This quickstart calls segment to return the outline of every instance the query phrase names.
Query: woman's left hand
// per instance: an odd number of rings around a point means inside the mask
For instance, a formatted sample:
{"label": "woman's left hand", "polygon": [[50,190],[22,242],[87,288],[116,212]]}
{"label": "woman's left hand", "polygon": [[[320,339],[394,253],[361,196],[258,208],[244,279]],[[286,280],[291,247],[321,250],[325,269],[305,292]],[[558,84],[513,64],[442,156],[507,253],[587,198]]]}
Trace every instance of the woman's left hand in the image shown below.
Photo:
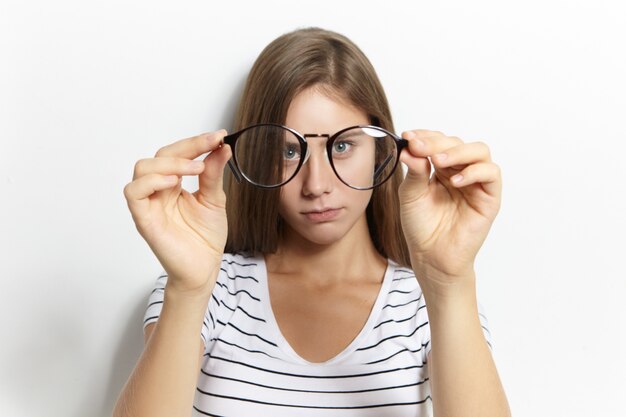
{"label": "woman's left hand", "polygon": [[[409,141],[409,146],[403,150],[400,159],[408,168],[408,173],[400,188],[401,219],[413,266],[423,286],[444,288],[473,275],[474,260],[500,208],[502,183],[499,167],[491,161],[490,150],[483,142],[465,143],[460,138],[447,136],[440,132],[425,130],[404,131],[403,137]],[[454,180],[459,174],[463,177],[459,182]],[[431,164],[435,170],[431,179]]]}

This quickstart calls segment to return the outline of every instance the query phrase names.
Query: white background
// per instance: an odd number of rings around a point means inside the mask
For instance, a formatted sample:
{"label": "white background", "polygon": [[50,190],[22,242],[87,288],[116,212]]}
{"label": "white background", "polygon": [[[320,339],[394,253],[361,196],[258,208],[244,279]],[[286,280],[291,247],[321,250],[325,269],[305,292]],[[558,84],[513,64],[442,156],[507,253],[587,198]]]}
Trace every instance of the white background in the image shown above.
{"label": "white background", "polygon": [[624,157],[626,150],[626,15],[622,1],[351,1],[171,2],[111,0],[101,1],[1,1],[0,17],[0,416],[107,417],[142,348],[142,318],[147,296],[161,267],[135,229],[121,191],[132,175],[133,164],[169,142],[231,125],[232,113],[246,75],[255,57],[268,42],[288,30],[313,25],[340,31],[355,41],[370,57],[388,93],[397,131],[424,127],[490,145],[493,158],[502,168],[504,188],[502,209],[478,258],[479,296],[488,313],[498,367],[515,416],[625,416],[626,375],[624,238],[626,234]]}

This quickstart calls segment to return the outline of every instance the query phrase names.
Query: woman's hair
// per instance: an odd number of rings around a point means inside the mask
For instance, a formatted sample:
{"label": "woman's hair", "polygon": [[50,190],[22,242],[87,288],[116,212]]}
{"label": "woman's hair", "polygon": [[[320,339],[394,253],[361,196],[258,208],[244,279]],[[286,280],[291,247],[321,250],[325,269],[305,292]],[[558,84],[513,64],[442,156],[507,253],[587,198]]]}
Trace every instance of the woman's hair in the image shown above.
{"label": "woman's hair", "polygon": [[[317,28],[305,28],[282,35],[269,44],[259,55],[248,76],[234,122],[235,131],[257,123],[273,123],[284,124],[291,101],[301,92],[314,86],[330,96],[345,99],[368,116],[370,124],[394,131],[391,115],[385,93],[372,65],[364,54],[354,43],[344,36],[334,32]],[[238,183],[230,171],[225,169],[225,181],[227,198],[228,236],[225,251],[230,252],[249,252],[275,253],[285,224],[278,211],[279,189],[263,189],[253,186],[245,181]],[[403,178],[402,169],[397,169],[391,178],[382,185],[374,189],[366,213],[370,235],[376,248],[382,256],[387,257],[402,265],[410,265],[409,254],[401,227],[398,194],[398,188]]]}

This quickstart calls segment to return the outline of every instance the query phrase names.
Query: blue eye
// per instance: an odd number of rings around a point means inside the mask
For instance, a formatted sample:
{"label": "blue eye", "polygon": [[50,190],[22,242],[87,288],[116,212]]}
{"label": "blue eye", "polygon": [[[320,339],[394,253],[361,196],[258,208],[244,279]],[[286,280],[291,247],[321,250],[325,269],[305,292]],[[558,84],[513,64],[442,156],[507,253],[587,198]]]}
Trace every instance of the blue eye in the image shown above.
{"label": "blue eye", "polygon": [[300,155],[300,153],[298,147],[291,145],[292,146],[287,145],[283,151],[283,159],[286,160],[295,160],[299,159]]}
{"label": "blue eye", "polygon": [[333,153],[341,154],[344,153],[348,152],[352,146],[352,143],[347,141],[336,141],[333,145]]}

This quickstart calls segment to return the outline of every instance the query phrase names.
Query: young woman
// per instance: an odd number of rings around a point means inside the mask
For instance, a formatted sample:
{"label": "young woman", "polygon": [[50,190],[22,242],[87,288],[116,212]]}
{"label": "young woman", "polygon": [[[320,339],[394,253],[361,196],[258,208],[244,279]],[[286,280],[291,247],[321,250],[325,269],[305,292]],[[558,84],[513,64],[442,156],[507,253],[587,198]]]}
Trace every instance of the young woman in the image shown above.
{"label": "young woman", "polygon": [[[386,96],[368,59],[351,41],[336,33],[318,29],[305,29],[282,35],[265,48],[251,70],[235,121],[235,133],[229,135],[223,130],[178,141],[159,150],[155,157],[137,162],[132,182],[124,190],[133,219],[165,270],[152,293],[145,321],[145,349],[116,405],[115,416],[265,416],[471,416],[509,416],[507,401],[491,355],[487,327],[476,300],[474,260],[500,207],[501,177],[485,143],[468,143],[436,131],[414,130],[395,136]],[[191,194],[180,187],[182,175],[199,175],[199,189]],[[398,160],[409,168],[405,179]],[[208,152],[203,162],[193,160]]]}

